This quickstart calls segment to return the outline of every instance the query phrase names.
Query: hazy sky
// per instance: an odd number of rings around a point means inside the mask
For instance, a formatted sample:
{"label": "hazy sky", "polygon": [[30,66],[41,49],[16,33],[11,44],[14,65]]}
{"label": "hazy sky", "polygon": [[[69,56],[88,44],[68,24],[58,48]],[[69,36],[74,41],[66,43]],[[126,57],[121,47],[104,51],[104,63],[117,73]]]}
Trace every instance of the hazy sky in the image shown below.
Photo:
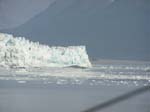
{"label": "hazy sky", "polygon": [[[86,45],[88,53],[91,58],[117,59],[123,59],[130,60],[128,59],[139,60],[150,60],[150,0],[37,0],[37,3],[33,0],[33,3],[28,2],[31,0],[20,0],[18,3],[19,0],[0,0],[0,10],[0,18],[0,32],[3,32],[15,34],[17,36],[22,36],[27,37],[31,40],[35,41],[39,41],[42,43],[47,44],[51,46],[56,45],[61,45],[65,46],[72,45]],[[7,5],[9,1],[13,2],[13,7]],[[22,1],[25,3],[20,3]],[[27,7],[29,3],[29,8]],[[3,7],[6,5],[7,7]]]}

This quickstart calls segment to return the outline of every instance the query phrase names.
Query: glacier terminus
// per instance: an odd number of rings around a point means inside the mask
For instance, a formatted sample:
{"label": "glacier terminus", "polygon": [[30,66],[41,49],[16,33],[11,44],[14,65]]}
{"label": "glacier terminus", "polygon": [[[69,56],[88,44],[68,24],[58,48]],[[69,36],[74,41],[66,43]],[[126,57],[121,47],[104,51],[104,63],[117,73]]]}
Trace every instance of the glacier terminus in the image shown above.
{"label": "glacier terminus", "polygon": [[64,67],[73,66],[86,67],[90,67],[92,66],[90,62],[89,58],[86,51],[86,47],[84,46],[74,46],[62,47],[56,46],[50,47],[47,45],[43,45],[38,43],[40,42],[34,42],[30,41],[23,37],[15,37],[12,35],[8,34],[0,33],[0,66],[11,67]]}

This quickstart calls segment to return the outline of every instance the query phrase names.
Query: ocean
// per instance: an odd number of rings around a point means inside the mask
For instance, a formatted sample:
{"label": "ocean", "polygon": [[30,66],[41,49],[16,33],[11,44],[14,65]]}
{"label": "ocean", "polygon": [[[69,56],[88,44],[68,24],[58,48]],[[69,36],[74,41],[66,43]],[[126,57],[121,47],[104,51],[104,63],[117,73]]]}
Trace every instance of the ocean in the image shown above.
{"label": "ocean", "polygon": [[[92,62],[93,66],[92,68],[69,67],[61,68],[10,68],[6,68],[0,67],[0,112],[83,112],[94,106],[99,105],[104,105],[102,109],[100,108],[102,112],[150,112],[150,89],[138,93],[134,91],[140,88],[146,87],[150,87],[150,62],[136,61],[129,61],[107,60],[98,60]],[[128,97],[124,97],[132,92],[134,93]],[[119,101],[117,100],[120,96],[124,96]],[[107,102],[113,102],[110,104]],[[99,110],[96,111],[99,112]]]}

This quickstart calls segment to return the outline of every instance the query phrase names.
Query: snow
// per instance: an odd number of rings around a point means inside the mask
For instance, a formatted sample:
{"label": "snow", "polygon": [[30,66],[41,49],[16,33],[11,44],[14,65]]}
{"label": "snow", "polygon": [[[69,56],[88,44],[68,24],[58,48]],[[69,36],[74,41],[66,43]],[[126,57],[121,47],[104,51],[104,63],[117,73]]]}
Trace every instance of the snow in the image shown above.
{"label": "snow", "polygon": [[13,37],[13,35],[8,34],[0,33],[0,66],[9,67],[27,67],[25,68],[32,67],[64,67],[73,66],[86,67],[90,67],[92,66],[88,57],[85,46],[78,46],[60,47],[56,46],[50,47],[47,45],[42,45],[38,43],[40,42],[32,42],[28,40],[23,37]]}

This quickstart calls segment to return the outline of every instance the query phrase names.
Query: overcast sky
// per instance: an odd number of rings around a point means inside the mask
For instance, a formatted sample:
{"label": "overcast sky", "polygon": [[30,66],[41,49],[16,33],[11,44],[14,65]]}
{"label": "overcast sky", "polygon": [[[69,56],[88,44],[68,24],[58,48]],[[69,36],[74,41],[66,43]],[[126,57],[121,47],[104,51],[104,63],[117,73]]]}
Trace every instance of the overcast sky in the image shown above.
{"label": "overcast sky", "polygon": [[56,45],[61,45],[65,46],[72,45],[86,45],[88,53],[91,58],[113,59],[136,60],[150,60],[150,0],[0,0],[0,32],[12,33],[17,36],[23,36],[28,38],[33,41],[39,41],[44,44],[47,44],[51,46]]}

